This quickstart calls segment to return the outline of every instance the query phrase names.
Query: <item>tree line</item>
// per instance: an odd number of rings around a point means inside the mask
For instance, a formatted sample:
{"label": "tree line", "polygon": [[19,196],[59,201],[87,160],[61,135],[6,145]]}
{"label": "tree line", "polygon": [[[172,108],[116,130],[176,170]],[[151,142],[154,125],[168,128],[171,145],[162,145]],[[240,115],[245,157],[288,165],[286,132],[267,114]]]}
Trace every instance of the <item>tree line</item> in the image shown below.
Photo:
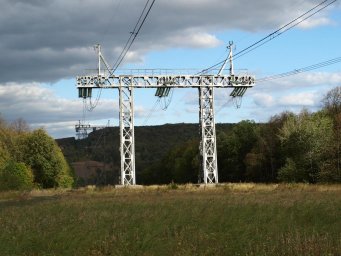
{"label": "tree line", "polygon": [[45,130],[39,129],[31,131],[25,121],[21,119],[17,120],[10,124],[0,118],[0,190],[17,190],[37,188],[71,187],[74,181],[72,171],[61,150],[53,138],[48,135]]}
{"label": "tree line", "polygon": [[[259,124],[249,120],[242,121],[226,131],[218,131],[217,136],[217,150],[219,177],[219,182],[307,182],[311,183],[324,182],[341,182],[340,154],[341,103],[341,87],[337,87],[327,92],[322,101],[322,110],[312,113],[304,109],[298,114],[290,112],[284,112],[270,118],[269,123]],[[201,157],[199,153],[199,139],[192,139],[173,148],[159,161],[147,167],[138,175],[139,181],[144,184],[163,184],[173,182],[178,183],[197,182],[200,177],[201,163]]]}
{"label": "tree line", "polygon": [[[318,111],[312,113],[304,109],[299,113],[285,112],[271,117],[267,123],[258,124],[250,120],[245,120],[233,125],[217,124],[217,150],[219,177],[219,182],[287,182],[332,183],[341,182],[341,147],[341,87],[336,87],[328,92],[322,99],[322,108]],[[43,129],[39,129],[31,131],[25,121],[21,119],[8,123],[0,118],[0,190],[42,188],[71,187],[74,183],[74,175],[59,146]],[[137,144],[136,148],[137,180],[139,184],[159,184],[199,182],[201,174],[201,159],[196,125],[166,125],[159,127],[137,127]],[[83,141],[68,140],[60,142],[70,161],[81,159],[114,163],[116,172],[119,172],[118,129],[113,128],[97,132],[100,138],[106,138],[106,143],[101,143],[104,150],[100,150],[100,140],[94,135]]]}

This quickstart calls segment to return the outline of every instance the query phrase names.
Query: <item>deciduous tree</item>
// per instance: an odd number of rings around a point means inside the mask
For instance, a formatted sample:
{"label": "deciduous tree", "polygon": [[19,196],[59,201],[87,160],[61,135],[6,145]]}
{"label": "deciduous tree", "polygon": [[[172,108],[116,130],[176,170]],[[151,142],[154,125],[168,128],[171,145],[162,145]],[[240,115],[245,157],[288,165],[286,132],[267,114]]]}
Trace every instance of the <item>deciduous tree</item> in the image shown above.
{"label": "deciduous tree", "polygon": [[35,182],[39,184],[44,188],[58,187],[60,186],[64,187],[68,187],[72,186],[73,180],[71,176],[71,170],[66,161],[60,149],[57,145],[55,141],[42,129],[38,129],[27,135],[23,141],[22,148],[23,155],[22,156],[22,160],[32,168],[34,175]]}

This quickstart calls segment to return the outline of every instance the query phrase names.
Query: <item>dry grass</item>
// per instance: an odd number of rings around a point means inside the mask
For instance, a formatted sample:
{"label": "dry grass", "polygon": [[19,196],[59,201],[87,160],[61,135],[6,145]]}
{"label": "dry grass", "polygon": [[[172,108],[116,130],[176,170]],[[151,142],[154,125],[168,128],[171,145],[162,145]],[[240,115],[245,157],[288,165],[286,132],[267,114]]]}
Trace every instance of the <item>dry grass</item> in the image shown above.
{"label": "dry grass", "polygon": [[89,187],[77,190],[53,190],[33,191],[24,193],[10,192],[0,194],[0,255],[341,255],[341,185],[276,184],[251,184],[222,184],[215,186],[180,185],[175,188],[171,186],[155,186],[128,188],[119,188],[107,187],[103,188]]}

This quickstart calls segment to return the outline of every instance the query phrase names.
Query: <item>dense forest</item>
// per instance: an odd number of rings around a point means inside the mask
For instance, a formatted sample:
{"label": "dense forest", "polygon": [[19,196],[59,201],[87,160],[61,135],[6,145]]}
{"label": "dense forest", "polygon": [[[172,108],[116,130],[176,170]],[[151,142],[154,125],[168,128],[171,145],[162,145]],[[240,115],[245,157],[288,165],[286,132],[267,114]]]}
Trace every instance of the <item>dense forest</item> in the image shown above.
{"label": "dense forest", "polygon": [[15,121],[9,124],[0,118],[0,190],[23,190],[35,188],[45,188],[68,187],[72,187],[74,182],[72,171],[61,150],[53,138],[52,138],[42,129],[31,131],[25,121],[21,119]]}
{"label": "dense forest", "polygon": [[[258,124],[250,120],[245,120],[235,124],[217,124],[217,146],[219,181],[224,182],[307,182],[311,183],[324,182],[341,182],[340,157],[341,99],[341,87],[336,87],[323,97],[321,110],[311,113],[304,109],[298,114],[288,112],[284,112],[271,117],[267,123]],[[135,127],[136,153],[136,167],[137,183],[142,184],[159,184],[197,182],[200,175],[199,134],[199,128],[197,124],[168,124],[160,126]],[[119,128],[115,127],[96,131],[90,134],[89,138],[82,140],[76,140],[72,138],[57,140],[69,162],[89,160],[88,159],[114,164],[112,172],[119,174]],[[110,184],[118,181],[111,180],[105,179]]]}

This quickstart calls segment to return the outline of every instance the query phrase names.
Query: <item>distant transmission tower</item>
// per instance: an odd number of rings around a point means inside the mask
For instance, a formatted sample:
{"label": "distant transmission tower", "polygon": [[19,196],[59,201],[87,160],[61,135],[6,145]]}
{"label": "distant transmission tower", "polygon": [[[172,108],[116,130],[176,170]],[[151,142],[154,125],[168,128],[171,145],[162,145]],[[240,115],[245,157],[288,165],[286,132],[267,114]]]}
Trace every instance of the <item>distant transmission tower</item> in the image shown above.
{"label": "distant transmission tower", "polygon": [[89,132],[93,132],[97,130],[103,129],[107,127],[109,127],[109,125],[107,126],[96,126],[88,124],[85,124],[83,123],[79,120],[78,124],[75,125],[76,139],[79,140],[84,139],[88,137]]}

